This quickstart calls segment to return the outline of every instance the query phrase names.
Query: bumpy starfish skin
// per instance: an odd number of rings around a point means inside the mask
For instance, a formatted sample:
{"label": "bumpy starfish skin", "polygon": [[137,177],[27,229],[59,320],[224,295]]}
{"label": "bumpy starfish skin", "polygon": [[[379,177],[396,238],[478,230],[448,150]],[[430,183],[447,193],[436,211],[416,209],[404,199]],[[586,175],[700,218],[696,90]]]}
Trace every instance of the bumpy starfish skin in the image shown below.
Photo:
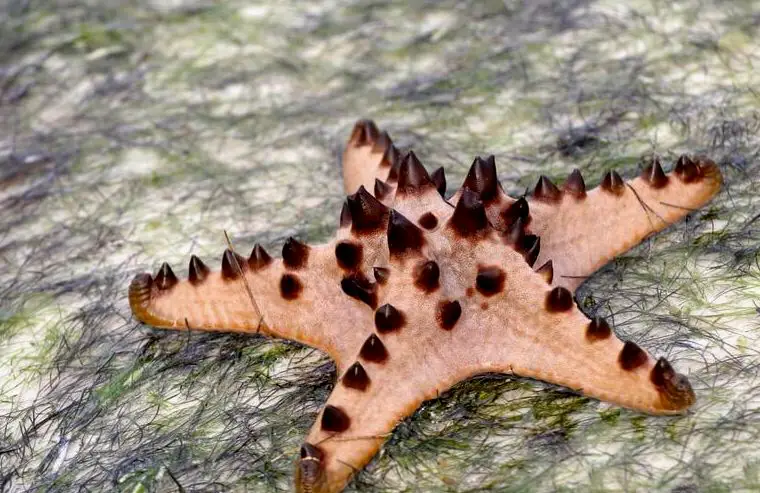
{"label": "bumpy starfish skin", "polygon": [[[306,248],[303,255],[306,260],[303,266],[295,267],[280,259],[270,259],[268,264],[256,268],[246,259],[237,257],[242,272],[229,260],[236,256],[228,249],[223,255],[223,267],[221,272],[208,272],[200,282],[178,281],[168,264],[163,264],[154,280],[149,274],[138,275],[131,284],[129,294],[130,303],[135,316],[143,322],[157,327],[183,329],[222,330],[232,332],[258,332],[267,335],[295,340],[324,351],[335,361],[339,369],[363,340],[363,333],[346,330],[345,324],[336,323],[336,317],[362,325],[371,323],[371,317],[362,303],[345,295],[342,289],[343,270],[336,263],[335,252],[337,241],[326,245]],[[194,256],[189,268],[192,275],[193,264],[202,262]],[[261,311],[252,305],[251,296]]]}
{"label": "bumpy starfish skin", "polygon": [[[545,176],[540,177],[531,195],[526,198],[531,215],[525,216],[529,232],[540,237],[540,254],[537,260],[539,265],[552,260],[554,275],[553,285],[575,290],[584,280],[616,256],[638,244],[646,237],[667,227],[707,203],[719,191],[722,181],[717,164],[704,157],[690,158],[684,155],[679,158],[672,173],[665,175],[658,158],[654,157],[638,178],[626,182],[614,171],[607,172],[599,187],[588,191],[580,171],[574,169],[561,190]],[[401,154],[386,132],[381,132],[372,121],[362,120],[356,124],[344,151],[344,183],[347,193],[352,193],[360,186],[371,189],[384,204],[393,204],[394,194]],[[471,190],[484,202],[490,222],[496,229],[503,230],[516,218],[528,210],[524,203],[505,194],[497,178],[494,157],[486,159],[476,158],[462,187],[448,201],[455,206],[465,188]],[[436,184],[443,195],[445,188],[443,170],[439,168]]]}
{"label": "bumpy starfish skin", "polygon": [[[557,258],[565,272],[585,272],[602,264],[617,249],[632,245],[656,227],[639,218],[643,202],[657,211],[656,219],[672,220],[676,216],[664,202],[676,202],[689,209],[716,191],[721,179],[714,163],[681,158],[674,172],[666,176],[656,162],[646,177],[625,183],[612,173],[599,189],[586,192],[579,174],[572,175],[563,192],[542,178],[531,201],[511,199],[500,190],[492,158],[476,160],[464,185],[449,202],[441,198],[446,184],[441,171],[430,177],[412,151],[401,158],[389,138],[369,122],[359,122],[349,142],[346,181],[362,177],[381,147],[389,163],[381,166],[387,182],[375,182],[376,198],[361,185],[345,202],[336,239],[326,245],[308,246],[291,239],[283,246],[282,259],[272,259],[258,244],[247,259],[226,250],[220,272],[211,272],[196,256],[191,257],[188,279],[180,281],[165,263],[155,277],[142,273],[131,282],[129,301],[136,318],[156,327],[257,332],[295,340],[325,350],[336,362],[339,380],[309,434],[296,466],[295,490],[306,493],[339,491],[371,459],[399,421],[458,382],[484,372],[512,373],[562,385],[589,396],[653,414],[683,413],[696,399],[687,378],[675,372],[665,359],[656,360],[634,343],[618,340],[604,319],[589,320],[576,306],[569,287],[578,284],[574,277],[557,283]],[[608,234],[583,223],[594,212],[625,217],[634,233]],[[611,249],[598,240],[622,241]],[[571,224],[581,231],[568,233],[562,224]],[[545,253],[545,244],[555,249],[556,258]],[[567,252],[581,245],[583,255]]]}

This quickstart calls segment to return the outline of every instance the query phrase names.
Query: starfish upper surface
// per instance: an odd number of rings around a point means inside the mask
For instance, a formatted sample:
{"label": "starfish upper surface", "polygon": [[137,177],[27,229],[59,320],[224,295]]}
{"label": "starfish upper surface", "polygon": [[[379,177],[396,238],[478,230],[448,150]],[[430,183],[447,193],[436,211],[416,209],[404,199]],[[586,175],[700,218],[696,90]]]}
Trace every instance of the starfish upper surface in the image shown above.
{"label": "starfish upper surface", "polygon": [[[344,155],[344,180],[350,194],[342,209],[337,237],[328,244],[312,247],[290,238],[283,247],[282,259],[274,259],[257,244],[247,259],[228,249],[223,255],[221,272],[212,272],[199,258],[191,256],[188,279],[180,281],[165,263],[155,277],[141,273],[130,283],[129,302],[137,319],[157,327],[255,332],[291,339],[323,350],[335,360],[339,379],[302,447],[296,468],[295,489],[302,492],[337,492],[372,458],[399,421],[461,380],[486,372],[514,373],[565,386],[585,395],[654,414],[681,413],[696,400],[687,378],[675,372],[665,358],[655,359],[633,342],[619,340],[603,318],[588,319],[575,305],[571,290],[605,262],[709,200],[721,185],[717,166],[709,160],[680,158],[673,172],[666,175],[656,160],[640,177],[626,183],[612,171],[597,189],[586,191],[581,174],[574,172],[562,190],[542,176],[530,200],[508,198],[498,183],[493,159],[476,159],[461,189],[448,201],[442,197],[446,182],[441,170],[429,175],[412,151],[402,157],[388,136],[366,120],[356,125]],[[371,182],[374,196],[365,189]]]}
{"label": "starfish upper surface", "polygon": [[[536,262],[540,265],[551,259],[555,276],[552,284],[574,290],[588,277],[611,260],[639,243],[646,237],[671,225],[708,202],[720,189],[722,179],[717,165],[706,157],[682,155],[677,161],[672,173],[665,174],[658,158],[654,157],[638,178],[626,181],[614,170],[606,173],[599,187],[588,191],[579,169],[573,171],[561,189],[544,176],[540,177],[531,195],[523,199],[515,199],[505,194],[498,180],[493,156],[475,159],[462,186],[448,201],[455,206],[465,189],[473,190],[483,202],[490,222],[497,230],[502,230],[519,214],[528,222],[528,231],[540,238],[540,253]],[[361,120],[355,125],[343,153],[345,193],[354,193],[361,185],[373,192],[386,205],[392,205],[402,156],[386,132],[381,132],[371,120]],[[430,177],[443,195],[446,185],[443,168],[438,168]]]}

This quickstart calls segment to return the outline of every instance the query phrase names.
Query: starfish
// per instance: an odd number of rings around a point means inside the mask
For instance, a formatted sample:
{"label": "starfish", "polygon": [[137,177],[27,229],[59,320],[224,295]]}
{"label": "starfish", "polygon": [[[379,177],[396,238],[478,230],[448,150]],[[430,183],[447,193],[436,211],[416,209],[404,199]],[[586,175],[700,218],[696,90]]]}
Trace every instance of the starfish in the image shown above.
{"label": "starfish", "polygon": [[721,175],[715,163],[704,157],[681,156],[667,175],[656,157],[637,178],[625,182],[614,170],[607,173],[598,188],[587,190],[580,172],[575,169],[561,189],[542,175],[530,196],[516,199],[506,195],[498,181],[494,157],[476,158],[461,188],[445,200],[445,177],[442,168],[429,175],[412,150],[403,154],[372,121],[357,122],[343,153],[344,182],[347,193],[335,239],[324,245],[310,246],[290,237],[284,244],[281,259],[274,259],[257,243],[247,259],[229,248],[222,254],[221,271],[213,272],[195,255],[190,258],[187,280],[179,280],[166,262],[154,276],[139,273],[129,285],[129,303],[136,319],[159,328],[249,332],[290,339],[325,351],[336,363],[338,381],[302,446],[295,470],[295,490],[304,493],[338,492],[374,456],[399,421],[458,382],[478,374],[497,372],[529,377],[570,388],[581,394],[651,414],[672,414],[685,412],[696,400],[688,379],[662,358],[656,359],[635,343],[618,339],[605,318],[589,318],[576,307],[572,291],[589,275],[617,255],[706,203],[720,189]]}

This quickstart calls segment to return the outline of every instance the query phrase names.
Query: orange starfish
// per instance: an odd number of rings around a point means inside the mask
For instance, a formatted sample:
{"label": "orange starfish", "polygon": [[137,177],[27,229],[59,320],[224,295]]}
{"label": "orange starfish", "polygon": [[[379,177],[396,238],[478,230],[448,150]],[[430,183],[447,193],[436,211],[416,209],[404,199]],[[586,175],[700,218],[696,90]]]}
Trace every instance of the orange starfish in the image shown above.
{"label": "orange starfish", "polygon": [[281,259],[272,259],[258,243],[247,260],[229,249],[225,251],[220,272],[212,272],[197,256],[191,256],[188,279],[180,282],[166,262],[155,277],[144,273],[133,278],[128,294],[133,313],[142,322],[161,328],[254,332],[291,339],[324,350],[336,363],[339,380],[301,449],[296,468],[297,492],[337,492],[373,457],[399,421],[458,382],[480,373],[501,372],[530,377],[568,387],[585,395],[654,414],[680,413],[694,404],[695,396],[686,377],[677,373],[664,358],[655,359],[633,342],[619,340],[603,318],[589,319],[576,307],[571,290],[606,262],[707,202],[719,190],[722,179],[716,164],[705,158],[680,157],[672,173],[665,174],[657,159],[637,178],[626,182],[612,170],[598,188],[587,191],[581,173],[573,171],[562,190],[542,176],[530,198],[513,199],[504,193],[498,181],[493,157],[475,160],[463,185],[449,200],[444,200],[445,178],[442,169],[429,175],[412,151],[402,157],[389,137],[368,120],[356,124],[344,154],[344,182],[349,195],[343,207],[336,239],[322,246],[309,246],[291,238],[284,245]]}

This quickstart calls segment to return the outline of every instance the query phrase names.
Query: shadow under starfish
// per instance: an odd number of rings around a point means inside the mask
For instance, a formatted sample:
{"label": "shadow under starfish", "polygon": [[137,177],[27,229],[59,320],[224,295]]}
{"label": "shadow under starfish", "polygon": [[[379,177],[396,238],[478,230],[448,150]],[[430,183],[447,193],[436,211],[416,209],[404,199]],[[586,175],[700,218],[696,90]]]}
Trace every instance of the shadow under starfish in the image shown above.
{"label": "shadow under starfish", "polygon": [[357,122],[344,152],[344,180],[347,194],[335,240],[324,245],[308,246],[290,238],[283,247],[281,259],[274,259],[257,243],[248,259],[226,249],[220,272],[212,272],[197,256],[191,256],[188,279],[181,282],[165,262],[155,277],[141,273],[131,282],[128,301],[137,320],[161,328],[252,332],[290,339],[324,350],[336,361],[339,380],[303,445],[296,468],[295,487],[299,492],[335,492],[343,489],[355,471],[367,465],[399,421],[458,382],[484,372],[505,372],[563,385],[585,395],[653,414],[683,413],[696,398],[686,377],[675,372],[665,358],[655,359],[633,342],[619,340],[603,318],[588,319],[576,306],[571,292],[588,276],[613,258],[707,202],[720,188],[721,176],[716,164],[705,158],[680,157],[671,173],[665,174],[657,158],[636,180],[624,181],[614,170],[606,174],[600,186],[587,192],[581,173],[575,170],[561,189],[542,176],[529,198],[512,199],[500,188],[493,157],[475,160],[461,188],[446,201],[443,169],[429,175],[412,151],[403,155],[371,121]]}

